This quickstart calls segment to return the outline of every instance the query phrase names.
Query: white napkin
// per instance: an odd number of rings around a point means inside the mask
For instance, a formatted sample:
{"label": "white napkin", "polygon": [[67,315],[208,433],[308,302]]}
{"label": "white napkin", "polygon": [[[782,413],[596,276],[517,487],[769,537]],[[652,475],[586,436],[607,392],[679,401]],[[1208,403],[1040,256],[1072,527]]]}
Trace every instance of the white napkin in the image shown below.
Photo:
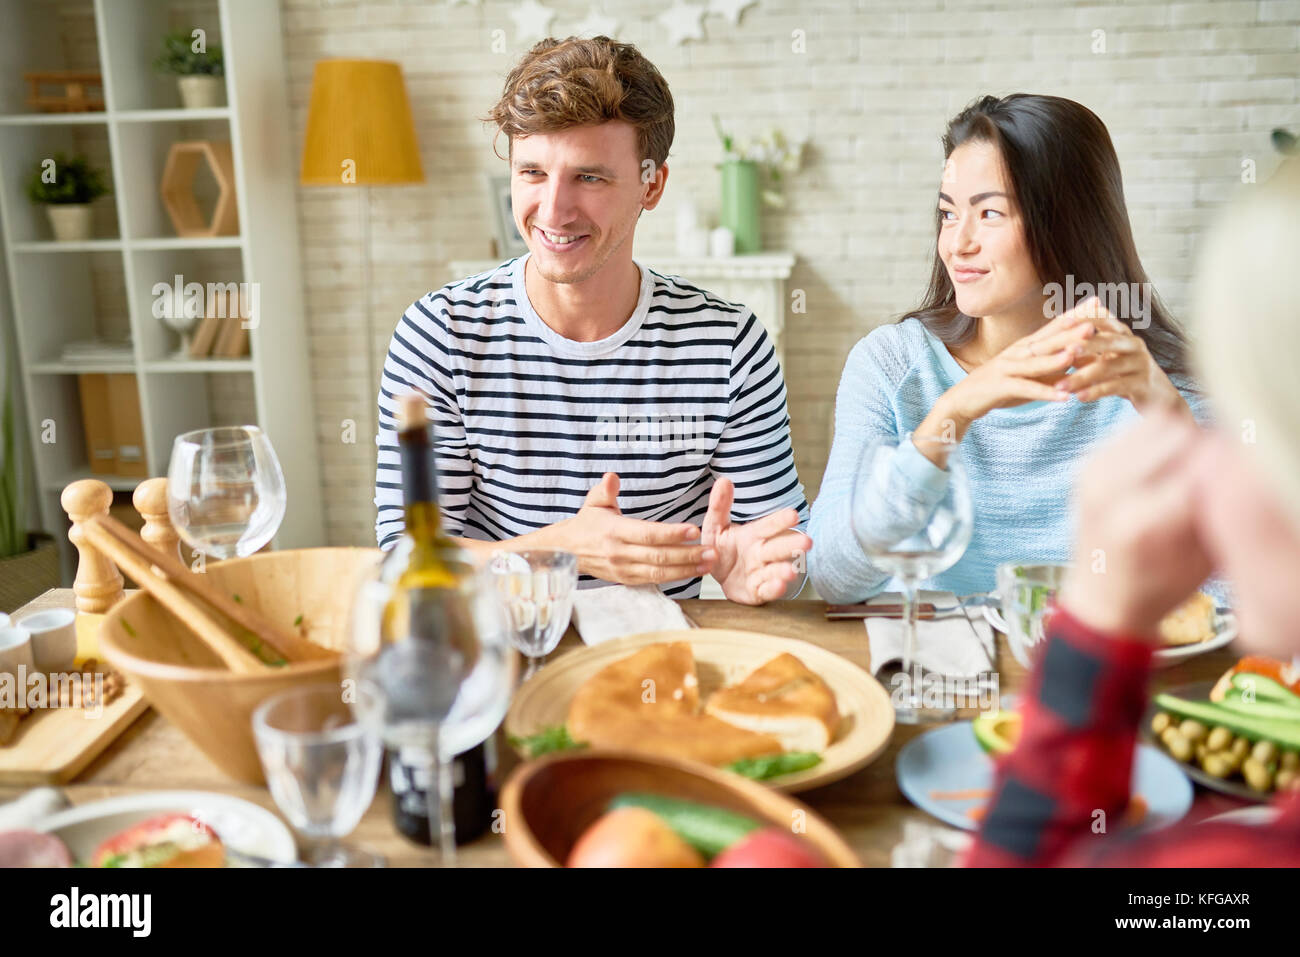
{"label": "white napkin", "polygon": [[968,849],[973,841],[972,835],[949,828],[905,819],[903,826],[903,838],[891,851],[891,868],[938,867],[955,867],[961,854]]}
{"label": "white napkin", "polygon": [[[977,609],[968,609],[965,614],[959,609],[949,612],[939,612],[938,620],[919,620],[917,628],[917,662],[923,670],[940,675],[956,677],[971,677],[994,670],[994,640],[991,627]],[[902,618],[868,618],[865,622],[869,640],[870,668],[873,675],[889,662],[902,660],[904,625]],[[942,608],[954,606],[958,600],[952,592],[922,590],[918,595],[919,603],[932,603]],[[870,600],[867,604],[902,605],[902,595],[895,593],[887,593]]]}
{"label": "white napkin", "polygon": [[677,604],[666,596],[653,584],[635,586],[613,585],[577,590],[575,594],[573,612],[574,624],[586,645],[593,645],[627,635],[653,631],[686,629],[692,627]]}
{"label": "white napkin", "polygon": [[29,829],[51,814],[70,806],[70,802],[61,791],[48,787],[40,787],[28,791],[16,799],[0,805],[0,831]]}

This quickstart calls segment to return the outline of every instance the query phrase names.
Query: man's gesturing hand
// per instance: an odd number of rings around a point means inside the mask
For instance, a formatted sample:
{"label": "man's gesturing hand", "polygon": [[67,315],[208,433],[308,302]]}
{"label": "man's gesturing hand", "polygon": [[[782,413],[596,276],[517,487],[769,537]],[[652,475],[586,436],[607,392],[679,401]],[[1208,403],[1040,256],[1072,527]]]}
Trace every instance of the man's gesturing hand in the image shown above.
{"label": "man's gesturing hand", "polygon": [[794,529],[800,518],[796,509],[788,508],[745,524],[732,524],[731,509],[734,498],[734,482],[720,477],[714,484],[700,542],[716,549],[717,557],[711,570],[727,598],[738,603],[755,605],[781,597],[798,574],[793,562],[812,548],[812,538]]}
{"label": "man's gesturing hand", "polygon": [[622,516],[617,504],[620,477],[611,471],[586,495],[583,506],[575,516],[557,524],[563,531],[559,546],[577,555],[579,572],[608,581],[630,585],[676,581],[692,578],[708,571],[716,554],[714,549],[703,544],[691,544],[699,539],[700,529],[688,523],[670,524],[639,520]]}

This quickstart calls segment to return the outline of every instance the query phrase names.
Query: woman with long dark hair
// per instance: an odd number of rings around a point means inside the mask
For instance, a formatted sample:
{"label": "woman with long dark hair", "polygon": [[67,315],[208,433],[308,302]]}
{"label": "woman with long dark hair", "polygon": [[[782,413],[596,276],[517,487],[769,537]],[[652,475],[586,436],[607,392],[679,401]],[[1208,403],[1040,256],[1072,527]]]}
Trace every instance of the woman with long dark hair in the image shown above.
{"label": "woman with long dark hair", "polygon": [[[943,139],[945,163],[936,210],[936,250],[930,283],[922,304],[897,323],[879,327],[855,345],[847,361],[837,395],[834,443],[811,521],[810,578],[824,599],[841,602],[859,601],[886,588],[889,574],[871,564],[854,537],[850,515],[851,488],[864,446],[881,435],[960,442],[974,497],[975,529],[965,555],[954,567],[924,584],[964,594],[992,589],[997,563],[1064,561],[1070,556],[1069,490],[1079,463],[1096,443],[1139,415],[1162,408],[1190,416],[1200,403],[1187,373],[1185,337],[1156,296],[1138,257],[1127,214],[1117,156],[1102,120],[1078,103],[1059,97],[1020,94],[978,99],[952,120]],[[943,485],[945,463],[942,443],[904,443],[898,471],[908,503],[922,502]],[[890,521],[887,502],[877,519]]]}

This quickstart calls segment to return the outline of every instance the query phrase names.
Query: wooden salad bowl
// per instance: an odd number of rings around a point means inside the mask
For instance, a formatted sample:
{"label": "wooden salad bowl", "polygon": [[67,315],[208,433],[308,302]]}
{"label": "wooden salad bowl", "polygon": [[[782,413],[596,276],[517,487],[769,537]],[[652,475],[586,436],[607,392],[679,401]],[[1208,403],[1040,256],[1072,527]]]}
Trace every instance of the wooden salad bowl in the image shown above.
{"label": "wooden salad bowl", "polygon": [[581,834],[605,812],[611,799],[628,791],[655,793],[721,807],[788,831],[796,820],[805,825],[801,838],[810,842],[833,867],[861,867],[852,849],[826,821],[799,801],[733,773],[688,760],[646,756],[615,750],[587,749],[554,754],[530,761],[517,768],[503,787],[499,803],[504,816],[504,840],[509,854],[518,865],[529,867],[561,867]]}
{"label": "wooden salad bowl", "polygon": [[[299,685],[341,681],[339,659],[296,663],[251,674],[232,672],[189,628],[145,591],[118,602],[104,618],[98,638],[101,655],[143,691],[150,704],[174,724],[223,771],[242,783],[265,784],[250,720],[255,708],[270,696]],[[207,582],[288,628],[298,629],[295,622],[301,614],[301,626],[308,639],[327,648],[343,649],[350,622],[352,601],[360,575],[380,559],[378,548],[319,548],[265,553],[206,565]]]}

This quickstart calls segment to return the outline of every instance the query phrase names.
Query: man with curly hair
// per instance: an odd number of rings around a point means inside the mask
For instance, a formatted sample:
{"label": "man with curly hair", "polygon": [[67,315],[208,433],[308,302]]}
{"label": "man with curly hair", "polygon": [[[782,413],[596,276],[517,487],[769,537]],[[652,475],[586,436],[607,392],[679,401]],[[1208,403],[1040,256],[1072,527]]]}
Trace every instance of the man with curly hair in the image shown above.
{"label": "man with curly hair", "polygon": [[582,583],[657,584],[670,598],[696,597],[703,573],[711,573],[731,600],[752,605],[795,594],[803,585],[808,507],[792,456],[784,381],[772,344],[751,309],[727,302],[678,277],[664,276],[633,260],[633,234],[642,211],[655,209],[664,195],[674,126],[672,97],[663,76],[632,45],[601,38],[542,41],[507,75],[503,95],[487,117],[508,138],[513,216],[529,253],[425,295],[405,311],[391,342],[380,385],[376,532],[381,548],[393,545],[404,527],[394,416],[399,396],[414,390],[425,395],[436,435],[443,528],[473,552],[551,548],[576,554]]}

